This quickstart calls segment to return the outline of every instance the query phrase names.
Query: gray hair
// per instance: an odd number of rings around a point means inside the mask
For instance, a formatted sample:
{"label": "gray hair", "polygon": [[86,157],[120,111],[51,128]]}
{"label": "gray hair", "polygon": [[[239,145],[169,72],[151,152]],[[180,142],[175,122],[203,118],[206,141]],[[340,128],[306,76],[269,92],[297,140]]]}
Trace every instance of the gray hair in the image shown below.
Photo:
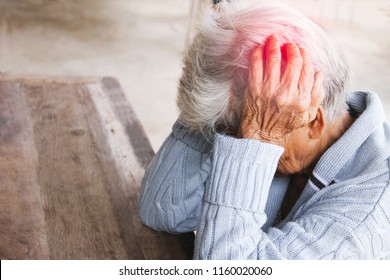
{"label": "gray hair", "polygon": [[294,43],[305,48],[312,60],[316,71],[323,72],[326,94],[323,104],[327,120],[332,121],[341,113],[346,112],[347,86],[349,82],[349,68],[342,53],[319,26],[298,12],[288,7],[278,4],[268,4],[245,7],[241,7],[237,4],[223,2],[215,6],[207,7],[200,22],[199,30],[183,59],[183,73],[180,79],[177,102],[180,112],[179,121],[192,130],[201,132],[210,137],[216,132],[231,133],[237,133],[240,121],[241,102],[247,84],[248,76],[249,55],[252,49],[258,44],[264,44],[266,38],[273,34],[277,34],[281,44],[288,43]]}

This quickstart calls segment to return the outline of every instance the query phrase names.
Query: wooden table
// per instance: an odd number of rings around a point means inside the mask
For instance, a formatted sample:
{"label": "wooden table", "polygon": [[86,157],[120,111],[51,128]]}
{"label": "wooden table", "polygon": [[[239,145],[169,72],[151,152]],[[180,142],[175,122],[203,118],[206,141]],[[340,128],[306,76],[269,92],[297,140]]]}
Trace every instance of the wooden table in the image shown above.
{"label": "wooden table", "polygon": [[127,101],[118,82],[112,78],[73,78],[25,77],[0,74],[0,259],[191,259],[193,246],[193,234],[175,236],[153,231],[142,225],[138,216],[138,203],[140,183],[146,167],[154,155],[152,148],[134,112]]}

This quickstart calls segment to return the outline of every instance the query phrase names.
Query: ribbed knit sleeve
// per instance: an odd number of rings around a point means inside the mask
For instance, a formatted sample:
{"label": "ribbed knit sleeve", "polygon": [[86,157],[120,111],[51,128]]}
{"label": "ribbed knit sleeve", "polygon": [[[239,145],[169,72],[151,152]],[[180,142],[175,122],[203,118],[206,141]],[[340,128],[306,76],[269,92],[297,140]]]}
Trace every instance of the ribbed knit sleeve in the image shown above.
{"label": "ribbed knit sleeve", "polygon": [[229,207],[233,207],[253,212],[264,212],[270,186],[274,177],[277,165],[280,157],[283,152],[283,148],[279,146],[263,143],[254,140],[242,139],[238,139],[228,136],[216,135],[210,183],[205,195],[205,200],[213,204],[220,204]]}
{"label": "ribbed knit sleeve", "polygon": [[256,252],[261,228],[267,221],[265,209],[271,184],[276,170],[279,159],[283,152],[282,147],[254,140],[244,139],[238,139],[218,134],[215,139],[210,179],[206,190],[202,212],[196,238],[194,259],[230,259],[257,258]]}
{"label": "ribbed knit sleeve", "polygon": [[176,123],[173,127],[172,133],[168,136],[146,171],[141,187],[140,210],[140,218],[144,224],[156,230],[174,233],[188,232],[194,230],[200,216],[201,206],[205,185],[210,169],[210,153],[212,146],[201,134],[191,132],[179,123]]}

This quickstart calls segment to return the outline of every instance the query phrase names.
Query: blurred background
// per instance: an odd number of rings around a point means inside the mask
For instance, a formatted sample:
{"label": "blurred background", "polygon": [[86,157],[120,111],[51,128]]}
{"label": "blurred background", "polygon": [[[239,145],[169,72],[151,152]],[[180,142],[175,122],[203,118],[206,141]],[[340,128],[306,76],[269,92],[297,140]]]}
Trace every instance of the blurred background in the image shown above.
{"label": "blurred background", "polygon": [[[175,102],[178,80],[181,74],[181,58],[193,31],[200,0],[0,0],[0,72],[19,74],[100,76],[113,76],[119,80],[129,101],[137,114],[155,150],[159,148],[165,138],[169,134],[178,114]],[[322,25],[343,48],[349,60],[353,73],[352,90],[370,90],[378,93],[383,101],[388,120],[390,120],[390,96],[388,92],[388,81],[390,77],[390,0],[280,0],[299,10]]]}

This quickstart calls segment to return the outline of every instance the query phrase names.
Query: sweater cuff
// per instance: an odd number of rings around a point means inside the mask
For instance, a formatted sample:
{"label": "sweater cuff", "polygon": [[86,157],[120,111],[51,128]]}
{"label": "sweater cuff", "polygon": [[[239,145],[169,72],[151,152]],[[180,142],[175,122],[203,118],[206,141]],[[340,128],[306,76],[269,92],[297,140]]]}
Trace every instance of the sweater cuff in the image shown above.
{"label": "sweater cuff", "polygon": [[254,140],[246,139],[237,139],[232,137],[221,135],[216,135],[214,145],[212,168],[210,181],[205,194],[205,200],[213,204],[236,208],[253,212],[264,211],[268,196],[269,190],[271,184],[280,158],[284,151],[283,147]]}
{"label": "sweater cuff", "polygon": [[207,137],[203,136],[200,132],[194,132],[177,121],[176,122],[172,129],[173,135],[175,138],[181,141],[190,147],[202,153],[208,153],[212,148],[212,143],[205,138]]}

